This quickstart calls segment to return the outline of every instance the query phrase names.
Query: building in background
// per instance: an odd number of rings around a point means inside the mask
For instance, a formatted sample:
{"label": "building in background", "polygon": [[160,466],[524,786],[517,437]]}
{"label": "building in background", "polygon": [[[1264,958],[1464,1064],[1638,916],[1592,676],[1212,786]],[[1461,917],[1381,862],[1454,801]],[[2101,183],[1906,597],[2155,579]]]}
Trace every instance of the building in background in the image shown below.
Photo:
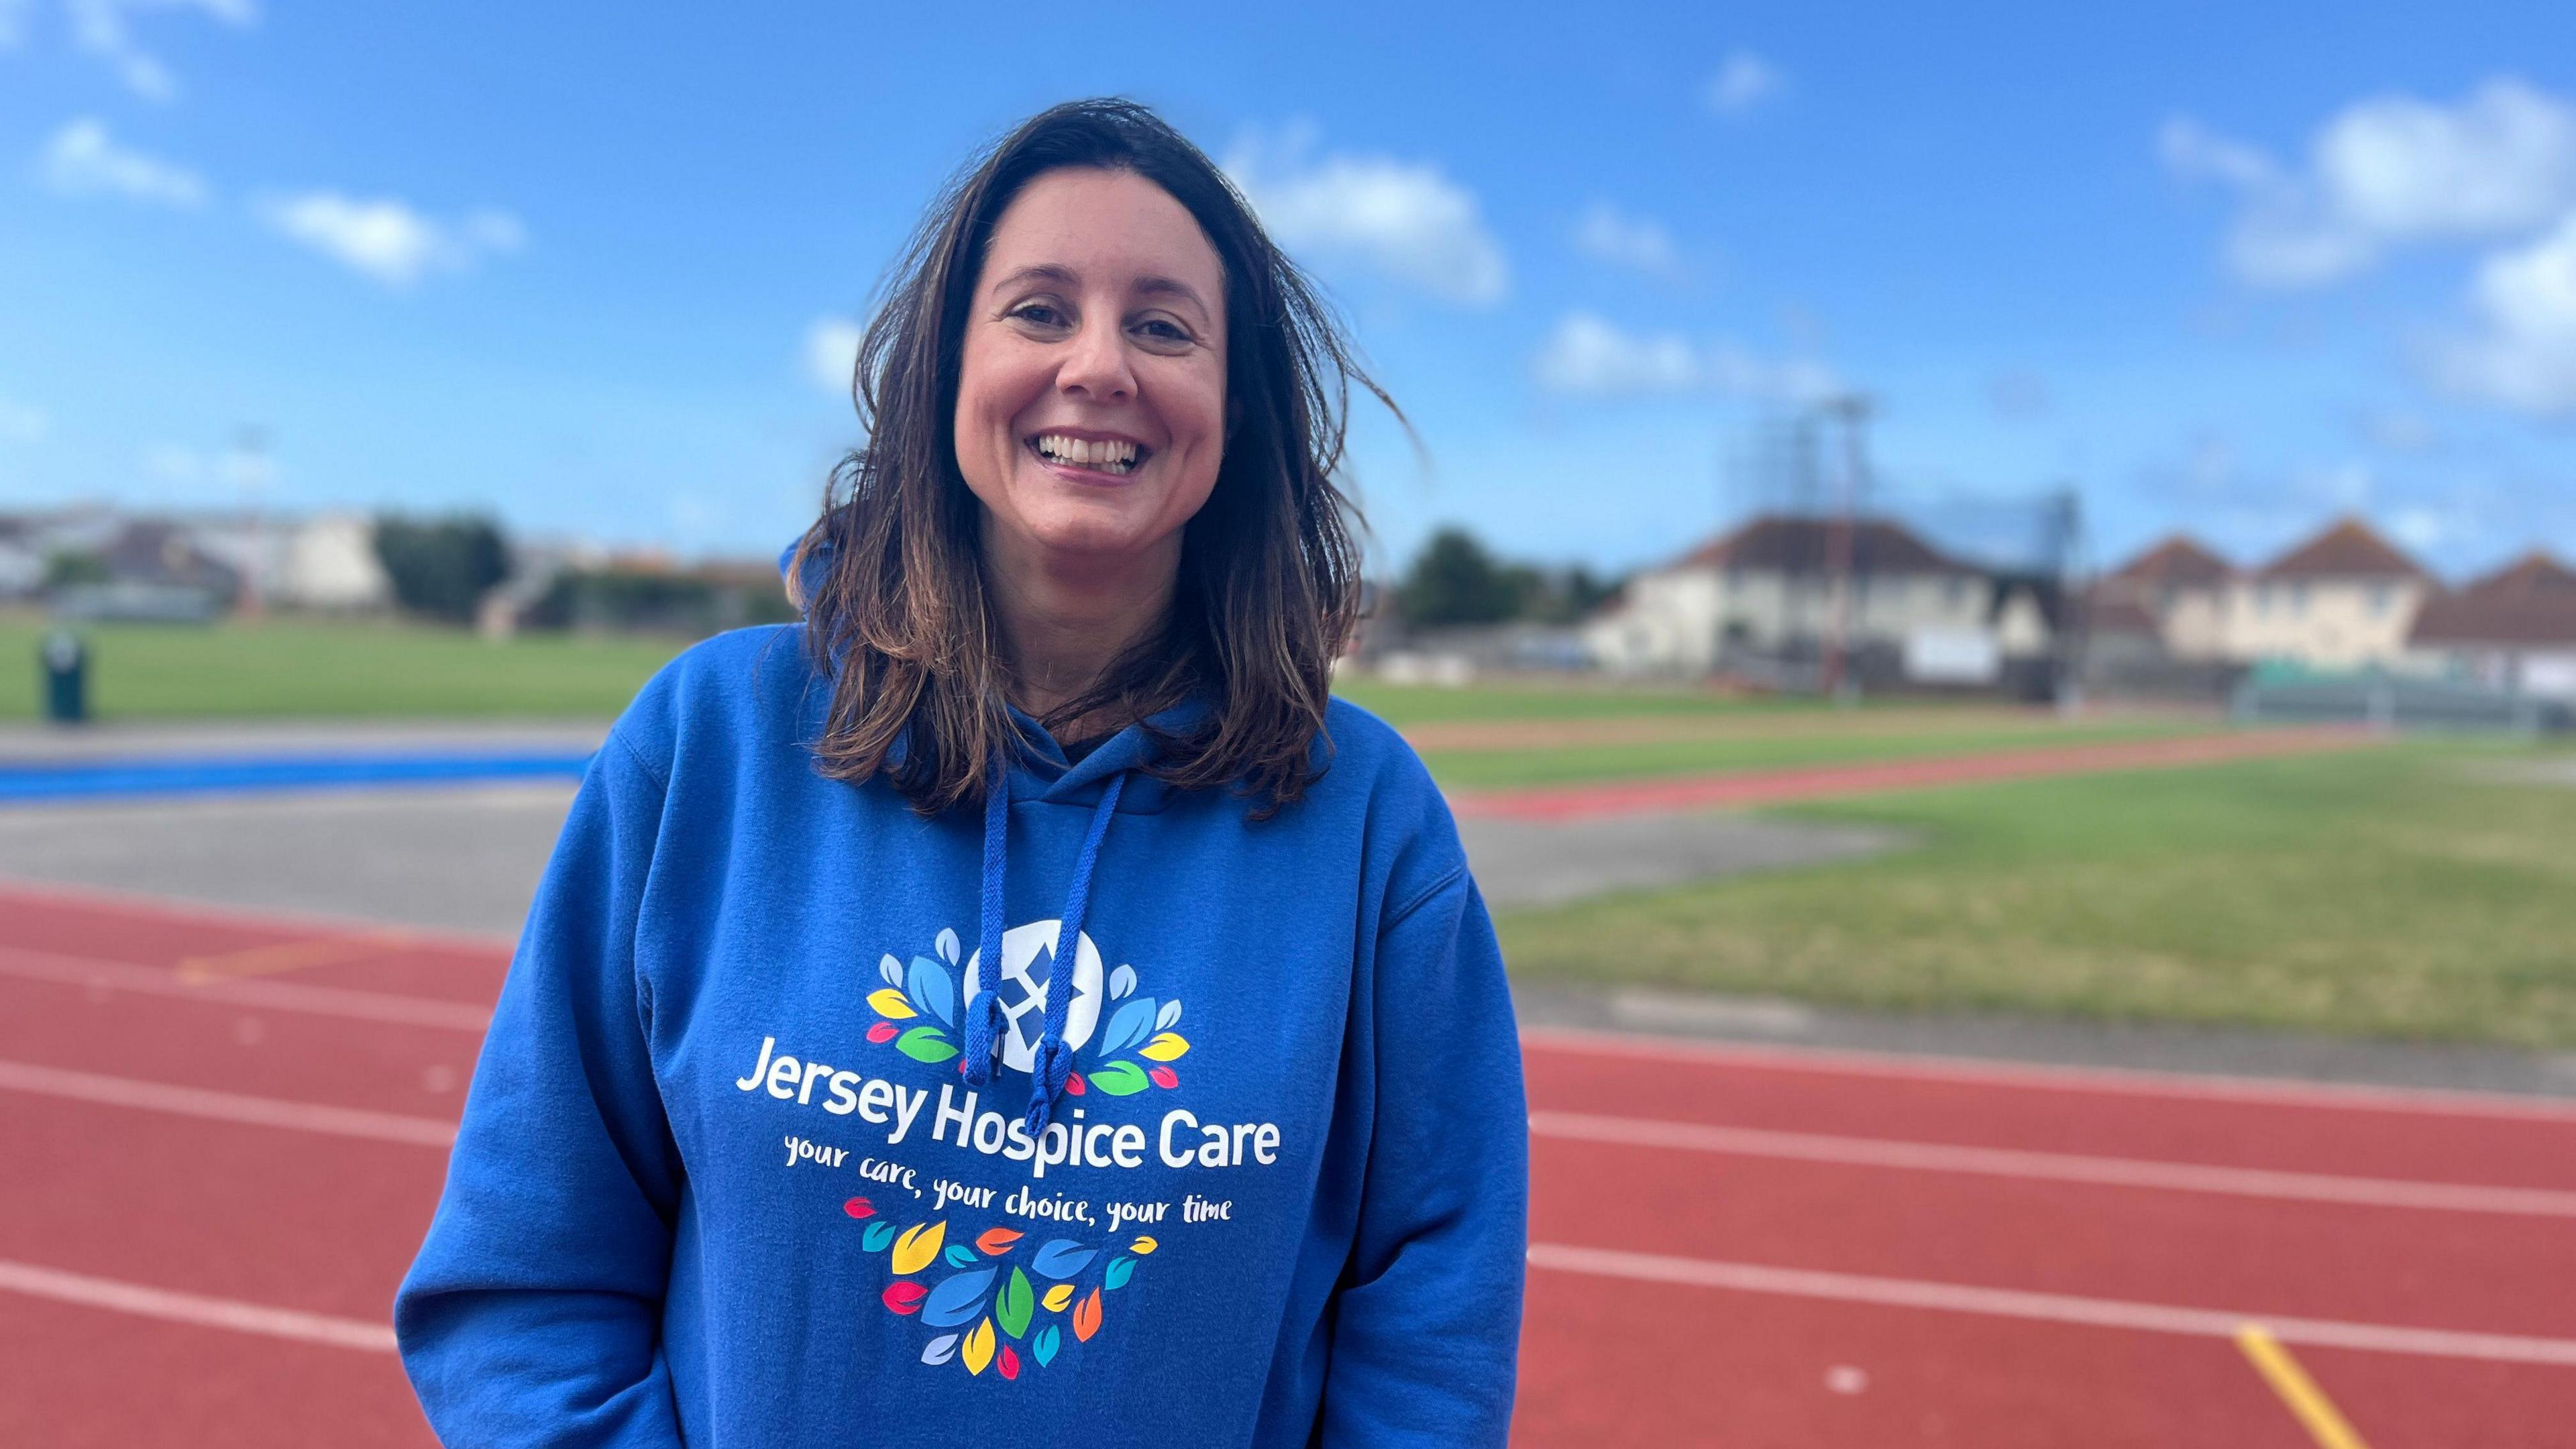
{"label": "building in background", "polygon": [[2417,670],[2519,693],[2576,703],[2576,571],[2542,552],[2536,552],[2453,593],[2427,602],[2415,619],[2408,641],[2408,663]]}
{"label": "building in background", "polygon": [[2114,632],[2125,637],[2145,629],[2172,659],[2202,661],[2229,658],[2227,628],[2236,568],[2188,534],[2171,535],[2103,577],[2094,585],[2095,633],[2115,624]]}
{"label": "building in background", "polygon": [[2243,662],[2289,662],[2321,671],[2397,664],[2405,655],[2417,611],[2442,591],[2431,574],[2357,518],[2348,517],[2233,583],[2225,629],[2228,657]]}

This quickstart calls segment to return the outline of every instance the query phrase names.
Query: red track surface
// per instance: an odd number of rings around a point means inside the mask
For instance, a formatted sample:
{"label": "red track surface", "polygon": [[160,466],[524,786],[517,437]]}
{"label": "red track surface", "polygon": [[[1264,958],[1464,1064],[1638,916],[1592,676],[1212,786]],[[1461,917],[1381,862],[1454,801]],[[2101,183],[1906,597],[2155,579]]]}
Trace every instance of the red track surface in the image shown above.
{"label": "red track surface", "polygon": [[2263,756],[2359,746],[2378,738],[2364,730],[2336,727],[2262,730],[2007,750],[1906,759],[1626,780],[1613,783],[1451,793],[1450,802],[1457,814],[1554,821],[1632,814],[1743,807],[2076,773],[2187,766]]}
{"label": "red track surface", "polygon": [[[2303,1445],[2313,1443],[2228,1337],[2244,1319],[2265,1320],[2371,1446],[2565,1446],[2576,1407],[2576,1104],[1855,1057],[1532,1031],[1524,1041],[1534,1113],[1534,1251],[1517,1441],[1531,1445]],[[453,1119],[505,953],[489,942],[375,935],[112,900],[0,893],[0,1398],[0,1444],[141,1446],[428,1444],[382,1323],[441,1181],[438,1125]],[[181,1111],[132,1103],[136,1082],[174,1089]],[[2427,1184],[2450,1193],[2439,1207],[2388,1205]]]}

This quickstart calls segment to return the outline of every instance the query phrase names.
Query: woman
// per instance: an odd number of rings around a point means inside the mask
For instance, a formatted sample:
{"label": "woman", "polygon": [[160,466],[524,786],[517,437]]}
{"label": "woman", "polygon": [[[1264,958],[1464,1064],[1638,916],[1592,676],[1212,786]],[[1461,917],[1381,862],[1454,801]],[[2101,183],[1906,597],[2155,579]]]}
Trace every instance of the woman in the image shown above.
{"label": "woman", "polygon": [[718,636],[664,669],[617,724],[575,802],[494,1018],[436,1219],[395,1308],[404,1361],[448,1444],[621,1444],[1471,1445],[1503,1443],[1512,1393],[1526,1201],[1525,1118],[1515,1035],[1496,944],[1440,795],[1395,733],[1326,690],[1353,616],[1357,560],[1332,475],[1351,370],[1331,323],[1207,158],[1142,107],[1096,100],[1046,111],[1009,136],[937,204],[863,346],[857,387],[869,433],[789,563],[804,623]]}

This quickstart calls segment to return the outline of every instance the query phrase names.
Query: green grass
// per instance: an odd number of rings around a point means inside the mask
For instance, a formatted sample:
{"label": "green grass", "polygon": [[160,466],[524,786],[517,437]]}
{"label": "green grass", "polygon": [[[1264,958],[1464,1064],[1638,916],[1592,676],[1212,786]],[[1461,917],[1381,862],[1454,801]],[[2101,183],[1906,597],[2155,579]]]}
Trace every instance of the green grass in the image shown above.
{"label": "green grass", "polygon": [[[507,642],[488,642],[469,632],[409,624],[275,620],[205,626],[86,625],[79,631],[91,644],[91,707],[101,719],[285,717],[608,717],[620,711],[645,680],[687,642],[670,638],[525,635]],[[22,619],[0,621],[0,719],[32,720],[40,709],[36,651],[46,626]]]}
{"label": "green grass", "polygon": [[[1631,717],[1726,717],[1786,713],[1832,713],[1835,706],[1811,699],[1729,694],[1683,685],[1624,685],[1586,681],[1535,683],[1483,683],[1461,687],[1392,684],[1361,677],[1337,680],[1333,693],[1361,705],[1400,729],[1428,723],[1516,720],[1577,720]],[[1882,708],[1880,700],[1865,701],[1860,709]]]}
{"label": "green grass", "polygon": [[1640,743],[1498,750],[1425,750],[1424,760],[1440,784],[1448,788],[1486,789],[1931,756],[2148,738],[2206,729],[2210,726],[2158,720],[2112,720],[2067,724],[2041,719],[2005,726],[1913,732],[1789,732]]}
{"label": "green grass", "polygon": [[2508,747],[2412,745],[2174,770],[2026,781],[1806,807],[1805,817],[1890,824],[1919,835],[1919,847],[1873,860],[1595,900],[1567,908],[1507,913],[1498,924],[1515,974],[1555,981],[1652,983],[1904,1010],[1979,1009],[2085,1017],[2233,1024],[2363,1035],[2576,1047],[2576,790],[2487,779],[2475,766],[2515,755]]}

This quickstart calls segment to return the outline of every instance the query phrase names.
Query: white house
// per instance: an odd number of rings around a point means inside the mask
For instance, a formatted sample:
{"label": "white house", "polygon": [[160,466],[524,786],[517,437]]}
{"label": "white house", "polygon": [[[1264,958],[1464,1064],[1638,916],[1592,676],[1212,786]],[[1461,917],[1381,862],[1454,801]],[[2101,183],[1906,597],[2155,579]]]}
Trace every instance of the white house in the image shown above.
{"label": "white house", "polygon": [[2576,703],[2576,571],[2543,553],[2536,552],[2456,593],[2429,601],[2415,619],[2408,643],[2408,662],[2416,668]]}
{"label": "white house", "polygon": [[2231,584],[2225,630],[2228,656],[2241,661],[2288,660],[2322,669],[2347,669],[2402,660],[2418,610],[2441,592],[2436,579],[2357,518],[2347,518]]}

